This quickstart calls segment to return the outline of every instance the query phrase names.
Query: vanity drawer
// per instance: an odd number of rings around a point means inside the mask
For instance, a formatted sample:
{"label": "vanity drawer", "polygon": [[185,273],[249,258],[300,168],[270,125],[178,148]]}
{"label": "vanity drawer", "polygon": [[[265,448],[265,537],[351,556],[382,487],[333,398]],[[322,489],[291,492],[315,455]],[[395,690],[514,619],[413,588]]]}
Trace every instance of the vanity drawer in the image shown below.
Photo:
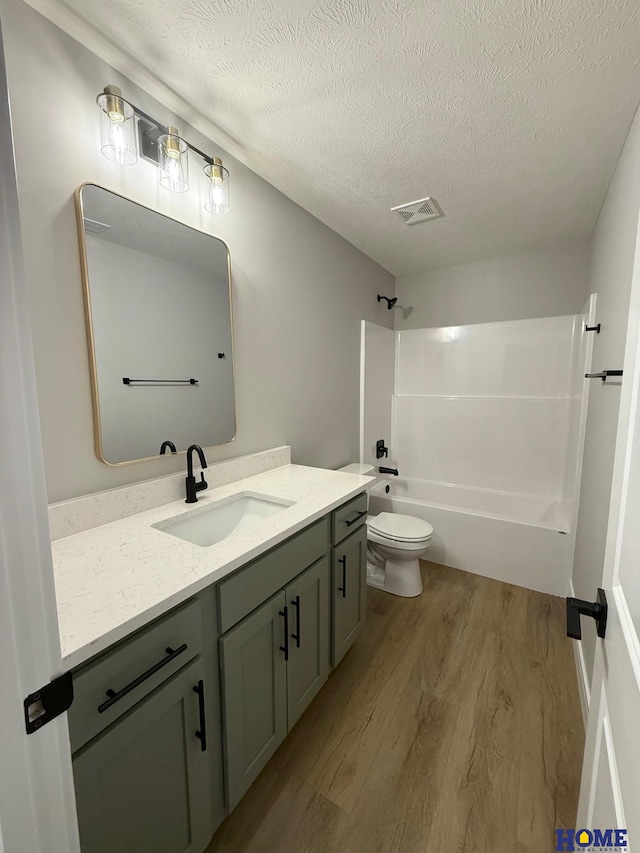
{"label": "vanity drawer", "polygon": [[184,605],[159,619],[80,669],[73,674],[74,701],[69,711],[69,724],[72,752],[76,751],[200,653],[202,649],[202,607],[199,599],[193,599]]}
{"label": "vanity drawer", "polygon": [[224,633],[291,581],[295,577],[329,551],[329,517],[327,516],[311,525],[272,550],[218,584],[218,605],[220,632]]}
{"label": "vanity drawer", "polygon": [[362,493],[334,511],[332,515],[332,541],[334,545],[340,542],[349,535],[355,532],[366,520],[368,501],[368,497],[366,493]]}

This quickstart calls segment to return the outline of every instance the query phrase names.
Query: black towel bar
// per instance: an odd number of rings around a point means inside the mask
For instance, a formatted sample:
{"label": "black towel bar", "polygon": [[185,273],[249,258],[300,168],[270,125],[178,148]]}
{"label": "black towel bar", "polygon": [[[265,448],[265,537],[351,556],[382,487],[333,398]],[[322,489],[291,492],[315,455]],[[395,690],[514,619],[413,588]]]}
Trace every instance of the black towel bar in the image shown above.
{"label": "black towel bar", "polygon": [[185,380],[177,379],[176,380],[170,379],[136,379],[127,377],[123,377],[122,381],[124,385],[141,384],[164,385],[198,385],[198,380],[194,378],[184,379]]}

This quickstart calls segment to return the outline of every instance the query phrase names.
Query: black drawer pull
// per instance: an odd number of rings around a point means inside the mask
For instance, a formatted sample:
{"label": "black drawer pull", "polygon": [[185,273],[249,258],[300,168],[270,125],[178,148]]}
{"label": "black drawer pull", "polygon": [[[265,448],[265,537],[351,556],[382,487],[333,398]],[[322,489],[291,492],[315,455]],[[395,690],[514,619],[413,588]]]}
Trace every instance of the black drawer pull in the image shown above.
{"label": "black drawer pull", "polygon": [[301,641],[301,626],[300,603],[300,596],[298,595],[292,600],[292,604],[296,609],[296,632],[291,634],[291,638],[296,640],[296,647],[300,649]]}
{"label": "black drawer pull", "polygon": [[195,733],[196,737],[201,741],[201,751],[205,752],[207,749],[206,722],[205,695],[204,692],[204,684],[203,680],[199,680],[197,685],[193,687],[193,691],[198,694],[200,727]]}
{"label": "black drawer pull", "polygon": [[285,605],[283,610],[279,611],[279,615],[284,617],[284,646],[279,646],[279,649],[284,652],[284,658],[287,662],[289,658],[289,633],[288,610],[287,606]]}
{"label": "black drawer pull", "polygon": [[359,519],[366,515],[367,515],[367,510],[363,511],[358,512],[356,516],[352,519],[348,521],[345,521],[345,527],[349,527],[356,523]]}
{"label": "black drawer pull", "polygon": [[342,586],[338,586],[338,591],[342,593],[342,597],[346,599],[347,589],[347,576],[346,572],[347,566],[347,557],[346,555],[338,559],[338,562],[342,564]]}
{"label": "black drawer pull", "polygon": [[166,652],[167,656],[155,664],[119,691],[117,692],[112,689],[108,689],[106,693],[109,698],[98,707],[98,713],[103,713],[153,675],[189,648],[186,643],[174,650],[170,647],[167,647]]}

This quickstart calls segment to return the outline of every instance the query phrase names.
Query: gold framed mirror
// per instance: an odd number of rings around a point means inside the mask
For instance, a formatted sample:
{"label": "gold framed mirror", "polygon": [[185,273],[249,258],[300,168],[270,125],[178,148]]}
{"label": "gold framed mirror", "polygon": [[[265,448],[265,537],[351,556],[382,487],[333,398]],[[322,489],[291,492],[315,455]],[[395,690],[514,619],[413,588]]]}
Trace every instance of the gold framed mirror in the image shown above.
{"label": "gold framed mirror", "polygon": [[230,253],[224,242],[93,183],[84,183],[75,193],[80,247],[93,404],[96,456],[108,465],[119,465],[149,459],[165,453],[184,452],[191,443],[209,446],[233,442],[236,432]]}

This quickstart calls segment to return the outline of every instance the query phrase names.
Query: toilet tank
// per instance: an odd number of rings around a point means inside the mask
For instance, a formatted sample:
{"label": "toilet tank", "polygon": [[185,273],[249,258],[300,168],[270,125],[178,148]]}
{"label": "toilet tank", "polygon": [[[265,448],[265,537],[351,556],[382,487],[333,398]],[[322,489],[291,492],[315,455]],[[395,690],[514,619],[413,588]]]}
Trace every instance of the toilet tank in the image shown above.
{"label": "toilet tank", "polygon": [[371,482],[366,489],[367,493],[370,493],[371,489],[379,482],[381,478],[377,470],[373,466],[366,464],[352,463],[337,469],[338,470],[347,473],[376,477]]}
{"label": "toilet tank", "polygon": [[349,473],[368,476],[375,476],[377,472],[373,466],[367,464],[351,463],[338,469],[337,470]]}

